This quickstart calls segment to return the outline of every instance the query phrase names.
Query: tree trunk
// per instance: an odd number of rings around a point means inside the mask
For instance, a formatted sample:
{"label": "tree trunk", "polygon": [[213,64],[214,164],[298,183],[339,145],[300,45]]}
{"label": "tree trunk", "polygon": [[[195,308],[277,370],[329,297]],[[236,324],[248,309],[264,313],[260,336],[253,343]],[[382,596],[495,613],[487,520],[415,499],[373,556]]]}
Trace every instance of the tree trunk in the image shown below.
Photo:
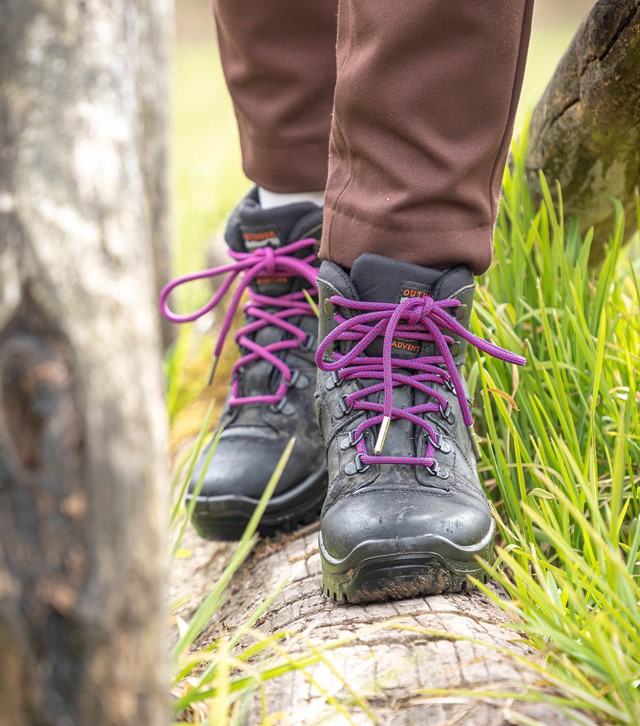
{"label": "tree trunk", "polygon": [[[628,214],[635,214],[635,194],[640,182],[640,0],[599,0],[582,23],[533,114],[527,162],[529,181],[534,197],[540,198],[539,170],[543,171],[549,181],[557,180],[561,183],[565,210],[570,215],[575,215],[582,233],[595,227],[592,261],[601,259],[606,241],[613,230],[614,210],[611,197],[620,198]],[[635,224],[627,226],[627,238],[634,234]]]}
{"label": "tree trunk", "polygon": [[[321,569],[315,525],[279,541],[263,541],[231,585],[229,598],[216,619],[200,637],[198,644],[201,648],[216,639],[222,628],[232,630],[245,622],[252,611],[285,580],[289,582],[257,627],[264,635],[284,631],[295,634],[306,633],[306,641],[318,646],[395,617],[412,630],[386,628],[369,633],[327,655],[335,672],[322,663],[306,669],[324,689],[343,702],[355,724],[373,723],[358,707],[349,704],[349,693],[334,672],[341,674],[355,691],[367,698],[380,724],[398,726],[461,724],[468,726],[503,726],[524,721],[511,720],[510,713],[523,714],[548,726],[559,726],[576,722],[549,705],[518,701],[518,694],[537,677],[516,659],[496,651],[496,646],[527,660],[536,659],[506,615],[492,600],[477,591],[361,606],[334,603],[321,594]],[[203,542],[189,531],[182,547],[191,556],[177,560],[172,573],[171,600],[189,600],[179,615],[186,620],[219,576],[221,565],[234,546]],[[283,726],[316,723],[340,725],[347,721],[328,705],[322,695],[299,671],[263,684],[266,690],[268,714],[282,712],[288,715],[275,722]],[[513,700],[426,693],[429,689],[463,689],[513,692]],[[254,700],[246,726],[262,724],[259,699]],[[306,648],[289,638],[282,644],[291,654]],[[582,714],[582,725],[594,723]]]}
{"label": "tree trunk", "polygon": [[[170,64],[173,39],[173,0],[137,0],[138,14],[138,50],[137,54],[139,111],[142,127],[140,135],[140,154],[149,220],[153,262],[154,286],[157,297],[171,275],[171,231],[169,161],[170,140],[169,135],[170,121],[170,76],[168,71]],[[176,338],[176,326],[161,316],[157,307],[157,314],[160,320],[163,344],[165,348]]]}
{"label": "tree trunk", "polygon": [[[139,120],[154,104],[152,94],[140,99],[141,43],[149,26],[159,29],[170,20],[168,2],[135,5],[123,0],[0,0],[0,351],[0,669],[0,723],[15,726],[62,724],[122,725],[166,723],[166,678],[164,637],[165,467],[165,426],[152,260],[153,209],[167,208],[166,183],[150,194],[144,172],[152,166],[164,180],[164,152],[143,134],[150,129]],[[154,134],[164,140],[166,110],[154,110]],[[155,74],[166,76],[166,61],[156,58]],[[154,156],[153,164],[145,167],[144,156]]]}

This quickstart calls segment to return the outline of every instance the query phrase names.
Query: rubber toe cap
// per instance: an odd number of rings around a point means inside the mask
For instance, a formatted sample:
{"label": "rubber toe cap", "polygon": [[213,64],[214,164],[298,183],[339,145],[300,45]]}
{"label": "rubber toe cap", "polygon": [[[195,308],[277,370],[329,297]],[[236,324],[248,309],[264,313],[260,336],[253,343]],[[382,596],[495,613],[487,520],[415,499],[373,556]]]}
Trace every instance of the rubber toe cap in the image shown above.
{"label": "rubber toe cap", "polygon": [[430,536],[449,543],[461,551],[461,556],[473,557],[475,548],[482,545],[491,537],[494,525],[487,503],[475,498],[460,501],[459,497],[409,491],[383,491],[372,489],[351,494],[335,503],[323,516],[321,528],[322,542],[327,554],[337,560],[345,559],[357,548],[368,542],[375,543],[385,542],[398,544],[401,539],[403,546],[410,546],[413,539],[417,551],[428,541]]}

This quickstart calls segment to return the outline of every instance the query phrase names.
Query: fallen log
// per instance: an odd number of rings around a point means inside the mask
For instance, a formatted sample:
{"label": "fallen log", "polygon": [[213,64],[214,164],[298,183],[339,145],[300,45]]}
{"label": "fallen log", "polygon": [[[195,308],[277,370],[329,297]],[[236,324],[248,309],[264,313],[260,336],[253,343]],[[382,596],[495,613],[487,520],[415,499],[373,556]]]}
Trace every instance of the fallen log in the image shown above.
{"label": "fallen log", "polygon": [[[321,663],[307,668],[307,673],[343,704],[355,724],[372,724],[371,720],[350,698],[343,679],[368,702],[379,723],[400,726],[460,724],[467,726],[501,726],[518,722],[513,714],[523,715],[549,726],[562,726],[575,723],[572,714],[563,713],[549,705],[518,700],[525,688],[537,678],[520,659],[535,660],[536,656],[498,605],[479,591],[360,606],[333,603],[321,593],[321,570],[316,525],[279,540],[262,541],[230,585],[228,600],[197,641],[196,647],[206,647],[224,632],[236,629],[286,579],[288,583],[256,628],[267,636],[284,631],[291,635],[287,649],[294,656],[312,644],[317,646],[360,633],[350,643],[328,653],[331,667]],[[182,547],[190,555],[175,561],[171,578],[171,600],[188,602],[178,614],[187,620],[218,578],[222,564],[232,551],[234,545],[205,542],[189,531]],[[268,714],[284,713],[276,723],[285,726],[318,723],[339,725],[347,722],[300,670],[265,684]],[[453,689],[514,693],[512,699],[479,698],[451,693],[429,693]],[[249,711],[247,726],[262,724],[260,704],[257,697]],[[398,621],[399,628],[382,626],[391,619]],[[296,636],[304,633],[304,642],[296,643]],[[582,724],[593,723],[581,713]]]}
{"label": "fallen log", "polygon": [[[533,114],[526,165],[530,188],[535,199],[541,199],[539,175],[541,170],[551,185],[555,179],[561,184],[565,212],[576,219],[582,234],[593,226],[595,232],[591,260],[597,263],[602,257],[605,243],[613,230],[614,209],[611,198],[620,199],[628,215],[635,215],[636,194],[640,180],[640,0],[598,0],[579,28]],[[634,233],[636,225],[627,224],[626,239]]]}

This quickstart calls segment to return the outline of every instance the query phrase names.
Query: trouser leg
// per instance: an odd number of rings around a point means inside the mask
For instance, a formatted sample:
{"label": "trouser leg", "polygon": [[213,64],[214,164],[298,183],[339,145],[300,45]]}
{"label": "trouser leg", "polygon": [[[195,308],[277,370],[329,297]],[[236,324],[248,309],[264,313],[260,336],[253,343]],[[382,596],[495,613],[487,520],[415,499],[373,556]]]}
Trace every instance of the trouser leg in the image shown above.
{"label": "trouser leg", "polygon": [[324,189],[327,175],[328,144],[336,69],[335,61],[337,0],[214,0],[214,11],[224,73],[233,101],[239,128],[244,172],[258,185],[275,192],[294,192]]}
{"label": "trouser leg", "polygon": [[534,0],[396,0],[340,0],[338,27],[338,68],[325,208],[325,230],[320,255],[348,267],[363,252],[372,252],[435,268],[467,263],[478,275],[488,267],[492,252],[492,238],[502,177],[523,76]]}

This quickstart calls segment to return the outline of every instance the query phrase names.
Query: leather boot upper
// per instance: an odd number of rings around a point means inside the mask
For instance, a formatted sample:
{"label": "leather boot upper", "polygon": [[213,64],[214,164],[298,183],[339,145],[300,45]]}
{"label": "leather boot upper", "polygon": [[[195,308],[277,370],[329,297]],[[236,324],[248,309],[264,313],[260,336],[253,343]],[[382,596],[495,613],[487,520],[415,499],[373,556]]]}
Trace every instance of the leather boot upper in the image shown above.
{"label": "leather boot upper", "polygon": [[[313,395],[316,373],[314,355],[317,342],[317,319],[303,292],[316,297],[315,277],[318,265],[314,243],[321,235],[322,209],[313,203],[299,203],[267,210],[261,210],[255,188],[238,206],[231,215],[225,235],[233,259],[248,265],[240,274],[240,285],[252,276],[247,288],[249,299],[244,308],[244,324],[235,336],[241,357],[232,370],[229,394],[217,432],[203,452],[193,473],[190,488],[191,493],[201,484],[199,494],[203,497],[231,495],[259,499],[289,440],[296,436],[296,445],[276,488],[276,495],[287,491],[324,467],[324,453],[313,409]],[[209,461],[210,446],[216,448]],[[258,260],[259,267],[251,267]]]}
{"label": "leather boot upper", "polygon": [[[443,272],[366,253],[357,259],[350,274],[334,263],[323,262],[318,280],[320,303],[320,346],[317,359],[320,370],[317,391],[317,410],[329,464],[329,489],[322,516],[322,541],[329,557],[344,559],[356,547],[367,540],[402,538],[429,534],[444,537],[459,547],[475,545],[493,531],[491,512],[478,478],[476,453],[468,411],[467,390],[461,374],[465,358],[474,291],[473,275],[467,267],[455,267]],[[392,387],[392,412],[383,443],[380,434],[385,421],[368,427],[368,422],[382,418],[382,406]],[[348,358],[377,324],[380,330],[352,360]],[[393,337],[384,338],[389,325],[396,325]],[[329,346],[325,342],[337,333],[339,325],[343,331]],[[360,393],[369,388],[372,392],[365,396]]]}

